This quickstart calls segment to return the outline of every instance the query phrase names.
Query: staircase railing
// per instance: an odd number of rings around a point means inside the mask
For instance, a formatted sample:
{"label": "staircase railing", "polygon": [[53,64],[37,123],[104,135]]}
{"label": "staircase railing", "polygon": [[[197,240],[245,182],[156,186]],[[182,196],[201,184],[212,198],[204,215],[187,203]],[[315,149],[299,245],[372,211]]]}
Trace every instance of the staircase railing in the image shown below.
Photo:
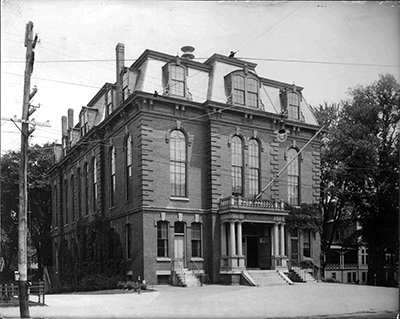
{"label": "staircase railing", "polygon": [[[185,285],[186,285],[186,276],[184,271],[183,270],[183,259],[181,258],[176,258],[172,259],[172,272],[176,274],[174,275],[179,278],[180,281]],[[182,278],[180,276],[184,277],[183,278],[183,282],[182,282]]]}
{"label": "staircase railing", "polygon": [[301,268],[300,264],[296,261],[295,260],[291,260],[290,265],[290,270],[294,271],[297,275],[299,275],[301,280],[306,281],[306,272],[305,270]]}
{"label": "staircase railing", "polygon": [[[197,264],[196,264],[194,260],[191,260],[191,261],[197,269],[199,274],[200,285],[203,286],[203,282],[201,277],[202,275],[201,271]],[[195,273],[194,269],[192,269],[193,275],[195,275]]]}

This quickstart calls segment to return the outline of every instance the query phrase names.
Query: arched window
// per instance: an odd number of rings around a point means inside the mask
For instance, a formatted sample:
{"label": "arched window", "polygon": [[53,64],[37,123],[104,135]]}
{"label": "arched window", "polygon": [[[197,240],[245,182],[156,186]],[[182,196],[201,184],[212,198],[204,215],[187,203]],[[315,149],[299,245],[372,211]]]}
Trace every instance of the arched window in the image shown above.
{"label": "arched window", "polygon": [[257,108],[259,107],[259,95],[260,81],[258,77],[250,72],[241,70],[239,71],[235,71],[225,76],[225,88],[226,94],[228,98],[229,103],[231,103]]}
{"label": "arched window", "polygon": [[260,188],[260,151],[259,142],[255,139],[254,138],[249,141],[248,149],[249,155],[249,194],[253,196],[254,196],[258,195]]}
{"label": "arched window", "polygon": [[93,211],[95,212],[97,208],[98,189],[98,185],[97,181],[98,177],[97,170],[97,161],[96,157],[93,157],[92,161],[93,173],[93,184],[92,193]]}
{"label": "arched window", "polygon": [[110,157],[110,205],[112,208],[115,204],[116,183],[116,160],[115,147],[111,147],[110,150],[109,159]]}
{"label": "arched window", "polygon": [[[300,164],[298,156],[288,167],[288,201],[290,205],[294,205],[296,206],[300,205],[300,195],[299,197],[300,191],[299,175],[300,169]],[[297,150],[293,148],[290,148],[287,152],[287,160],[288,162],[294,158],[297,154]]]}
{"label": "arched window", "polygon": [[168,222],[164,221],[158,221],[157,224],[157,257],[167,257],[169,256],[168,241],[168,230],[169,226]]}
{"label": "arched window", "polygon": [[242,76],[238,75],[234,75],[233,78],[233,101],[236,103],[243,105],[245,104],[245,78]]}
{"label": "arched window", "polygon": [[300,99],[298,94],[293,92],[289,92],[288,95],[288,117],[294,119],[300,119]]}
{"label": "arched window", "polygon": [[186,179],[187,159],[186,152],[187,147],[186,138],[183,132],[179,130],[173,130],[170,135],[170,175],[171,195],[178,197],[186,197]]}
{"label": "arched window", "polygon": [[247,105],[251,107],[258,107],[258,94],[259,82],[252,78],[248,78],[250,79],[247,79],[247,88],[246,86],[247,92]]}
{"label": "arched window", "polygon": [[132,139],[130,133],[126,139],[126,143],[125,147],[126,151],[126,195],[127,200],[131,200],[132,198]]}
{"label": "arched window", "polygon": [[232,172],[231,170],[232,178],[232,195],[243,195],[243,144],[241,139],[238,135],[234,135],[231,141],[231,160]]}

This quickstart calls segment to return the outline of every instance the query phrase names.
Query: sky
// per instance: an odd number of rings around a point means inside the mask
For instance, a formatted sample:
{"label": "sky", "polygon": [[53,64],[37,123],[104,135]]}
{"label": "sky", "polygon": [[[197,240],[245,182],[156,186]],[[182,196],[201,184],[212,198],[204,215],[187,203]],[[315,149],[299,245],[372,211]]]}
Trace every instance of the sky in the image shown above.
{"label": "sky", "polygon": [[68,107],[74,109],[74,122],[77,123],[80,109],[89,102],[105,82],[115,83],[115,45],[120,42],[125,44],[126,66],[130,66],[144,50],[149,49],[174,55],[181,54],[180,48],[188,44],[195,48],[194,56],[197,61],[203,62],[214,53],[229,55],[230,51],[237,51],[235,57],[257,63],[257,74],[263,77],[304,87],[303,96],[308,104],[316,106],[325,102],[336,103],[350,98],[349,89],[361,85],[366,86],[379,79],[379,74],[391,73],[400,83],[400,1],[392,1],[146,1],[113,0],[109,1],[82,0],[2,0],[1,16],[1,152],[20,148],[20,132],[16,124],[6,119],[16,116],[21,119],[23,94],[26,49],[24,45],[25,25],[31,20],[40,40],[35,49],[35,62],[31,80],[32,88],[35,84],[39,88],[31,104],[41,107],[31,116],[38,124],[49,121],[50,127],[37,126],[30,139],[31,144],[61,141],[61,117],[67,114]]}

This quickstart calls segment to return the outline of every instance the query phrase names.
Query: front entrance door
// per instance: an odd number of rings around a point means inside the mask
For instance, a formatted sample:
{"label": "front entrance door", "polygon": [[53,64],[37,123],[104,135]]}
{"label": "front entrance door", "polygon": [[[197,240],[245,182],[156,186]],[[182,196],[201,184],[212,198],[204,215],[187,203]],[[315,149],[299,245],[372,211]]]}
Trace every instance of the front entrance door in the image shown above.
{"label": "front entrance door", "polygon": [[183,269],[185,265],[184,246],[184,236],[182,235],[175,235],[174,240],[174,254],[175,270],[178,269]]}
{"label": "front entrance door", "polygon": [[258,266],[258,237],[254,236],[247,236],[246,239],[246,256],[247,262],[246,267],[249,268],[257,268]]}

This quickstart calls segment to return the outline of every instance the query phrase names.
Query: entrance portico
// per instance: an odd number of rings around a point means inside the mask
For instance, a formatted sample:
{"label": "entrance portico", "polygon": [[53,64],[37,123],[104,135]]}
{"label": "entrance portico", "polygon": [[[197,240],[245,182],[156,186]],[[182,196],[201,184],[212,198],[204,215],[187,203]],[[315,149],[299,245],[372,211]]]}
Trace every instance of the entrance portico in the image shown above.
{"label": "entrance portico", "polygon": [[235,276],[240,275],[242,271],[250,268],[267,269],[275,269],[286,266],[285,237],[285,217],[288,213],[284,210],[283,203],[278,201],[247,199],[236,196],[221,200],[220,206],[221,247],[220,270],[220,275],[225,276]]}

